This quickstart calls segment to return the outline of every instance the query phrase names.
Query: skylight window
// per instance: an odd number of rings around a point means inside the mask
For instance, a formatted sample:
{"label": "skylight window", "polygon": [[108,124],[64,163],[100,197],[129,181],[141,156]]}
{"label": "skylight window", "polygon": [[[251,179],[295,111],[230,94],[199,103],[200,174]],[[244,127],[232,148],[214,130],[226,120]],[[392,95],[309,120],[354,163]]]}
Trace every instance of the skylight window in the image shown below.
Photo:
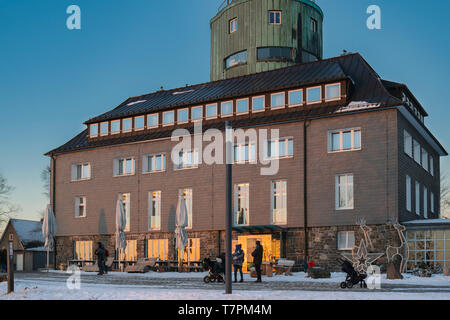
{"label": "skylight window", "polygon": [[130,106],[138,104],[145,102],[147,101],[145,100],[138,100],[140,101],[135,101],[127,104],[127,106]]}

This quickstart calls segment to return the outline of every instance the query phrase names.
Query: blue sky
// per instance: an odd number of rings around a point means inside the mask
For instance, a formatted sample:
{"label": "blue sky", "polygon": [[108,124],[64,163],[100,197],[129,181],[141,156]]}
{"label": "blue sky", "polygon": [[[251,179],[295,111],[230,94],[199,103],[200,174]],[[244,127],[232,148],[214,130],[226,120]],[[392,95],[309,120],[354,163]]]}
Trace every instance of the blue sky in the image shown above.
{"label": "blue sky", "polygon": [[[64,143],[84,129],[83,122],[116,106],[128,97],[155,91],[161,87],[170,88],[209,81],[210,30],[209,21],[216,13],[221,0],[169,0],[163,1],[131,0],[57,0],[0,0],[0,125],[1,141],[0,171],[15,188],[12,200],[23,209],[18,215],[25,218],[36,219],[47,202],[43,194],[40,172],[50,161],[42,154]],[[343,49],[353,52],[360,52],[382,77],[388,80],[406,83],[429,113],[426,124],[446,148],[450,150],[449,109],[450,94],[448,79],[450,67],[450,21],[448,17],[450,2],[441,0],[438,5],[422,1],[390,0],[316,0],[324,12],[324,58],[340,55]],[[366,8],[373,3],[380,6],[382,14],[382,30],[369,31],[366,26]],[[82,30],[67,30],[66,25],[66,8],[73,3],[81,7]],[[443,170],[450,172],[450,159],[444,157],[442,164]]]}

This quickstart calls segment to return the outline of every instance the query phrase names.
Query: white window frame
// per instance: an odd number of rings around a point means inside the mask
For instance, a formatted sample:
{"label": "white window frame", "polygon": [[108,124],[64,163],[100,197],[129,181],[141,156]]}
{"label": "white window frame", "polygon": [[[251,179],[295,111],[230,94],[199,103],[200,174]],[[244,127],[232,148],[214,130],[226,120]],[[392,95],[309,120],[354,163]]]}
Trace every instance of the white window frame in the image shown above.
{"label": "white window frame", "polygon": [[[310,87],[306,89],[306,104],[310,105],[313,104],[318,104],[322,103],[323,99],[323,93],[322,86],[316,86],[314,87]],[[309,91],[317,88],[320,89],[320,98],[319,100],[309,101]]]}
{"label": "white window frame", "polygon": [[[71,181],[73,182],[90,180],[92,175],[92,173],[91,166],[89,162],[84,162],[86,163],[81,163],[73,164],[71,168],[72,172],[71,173]],[[88,167],[89,172],[89,176],[87,177],[83,177],[84,167]],[[78,167],[81,166],[81,176],[79,179],[78,174]]]}
{"label": "white window frame", "polygon": [[[118,177],[131,176],[135,175],[136,169],[136,162],[134,157],[122,157],[124,158],[120,158],[114,159],[114,177]],[[132,165],[131,169],[132,173],[126,173],[127,169],[127,160],[131,160]],[[123,161],[123,166],[122,170],[123,172],[121,175],[120,172],[120,161]]]}
{"label": "white window frame", "polygon": [[[99,124],[97,123],[93,124],[90,124],[89,127],[89,134],[90,138],[95,138],[99,136]],[[96,133],[97,134],[92,134],[93,128],[95,127],[97,128]]]}
{"label": "white window frame", "polygon": [[[288,216],[288,203],[287,199],[288,195],[287,196],[288,190],[288,184],[286,179],[281,179],[279,180],[275,180],[271,181],[271,224],[278,225],[285,225],[287,224]],[[275,188],[277,183],[283,183],[285,187],[284,188],[285,194],[286,192],[284,199],[284,208],[281,208],[275,209],[275,193],[276,189]],[[280,211],[284,210],[284,216],[285,220],[283,221],[275,221],[275,216],[274,211],[276,210],[280,210]]]}
{"label": "white window frame", "polygon": [[[271,109],[273,110],[282,109],[286,107],[286,94],[283,90],[283,92],[272,93],[271,96]],[[283,97],[283,104],[280,106],[274,106],[273,103],[273,97],[276,96],[280,96],[282,95]]]}
{"label": "white window frame", "polygon": [[[328,133],[328,153],[338,153],[347,152],[358,151],[362,150],[362,131],[360,127],[355,127],[357,128],[340,129],[334,130],[330,130]],[[344,141],[343,136],[344,138],[344,133],[348,132],[352,133],[351,134],[351,143],[352,147],[349,149],[344,149]],[[333,150],[333,135],[334,135],[339,133],[340,137],[340,149],[338,150]],[[360,145],[359,147],[355,147],[355,132],[359,132],[360,134]]]}
{"label": "white window frame", "polygon": [[[189,122],[190,115],[189,114],[189,108],[181,108],[183,109],[178,109],[177,112],[177,123],[180,124],[184,124]],[[179,116],[181,111],[187,111],[187,115],[186,120],[182,121],[179,120]]]}
{"label": "white window frame", "polygon": [[[148,230],[153,231],[157,231],[161,229],[161,215],[162,195],[162,191],[158,190],[153,190],[155,191],[149,191],[148,196]],[[153,212],[153,203],[156,202],[155,206],[157,211],[155,215],[155,221],[156,219],[155,225],[157,226],[153,227],[152,228],[153,224],[152,222]]]}
{"label": "white window frame", "polygon": [[[101,122],[100,125],[100,136],[108,136],[109,134],[109,122]],[[102,133],[102,126],[105,125],[106,123],[107,128],[106,133]]]}
{"label": "white window frame", "polygon": [[[122,128],[123,128],[122,132],[125,133],[132,132],[133,130],[133,118],[126,118],[122,120]],[[130,121],[130,129],[125,129],[125,121]]]}
{"label": "white window frame", "polygon": [[[239,115],[248,114],[250,110],[250,102],[248,98],[243,98],[245,99],[240,99],[236,100],[236,115]],[[246,101],[247,103],[247,111],[241,112],[243,111],[239,112],[238,110],[238,106],[240,101]]]}
{"label": "white window frame", "polygon": [[[134,118],[134,131],[141,131],[145,129],[145,116],[139,116]],[[143,120],[143,126],[139,128],[136,126],[137,120],[138,119],[139,119],[142,118]]]}
{"label": "white window frame", "polygon": [[[119,193],[118,197],[122,200],[125,207],[126,217],[126,225],[124,231],[126,232],[130,232],[131,228],[131,193],[127,192],[123,193]],[[125,197],[127,200],[126,202],[124,199]]]}
{"label": "white window frame", "polygon": [[[337,235],[337,249],[340,251],[349,251],[354,249],[355,245],[355,232],[353,231],[339,231]],[[341,241],[341,234],[345,234],[345,244],[342,244]],[[350,245],[350,235],[352,235],[353,239],[353,246]]]}
{"label": "white window frame", "polygon": [[[294,156],[294,145],[293,146],[293,153],[291,156],[289,153],[289,141],[292,141],[292,144],[294,144],[294,137],[282,137],[281,138],[273,139],[267,139],[266,142],[266,147],[267,149],[265,155],[265,160],[273,160],[282,159],[293,158]],[[285,141],[286,145],[286,155],[282,156],[280,156],[279,151],[280,145],[280,141]],[[268,155],[270,150],[271,152],[271,148],[269,148],[269,144],[270,144],[275,141],[276,141],[275,148],[275,156]]]}
{"label": "white window frame", "polygon": [[[162,120],[163,127],[172,126],[175,124],[175,112],[176,111],[173,110],[164,112],[163,111]],[[172,114],[173,116],[173,121],[169,123],[164,123],[164,118],[166,114]]]}
{"label": "white window frame", "polygon": [[[355,196],[354,198],[355,191],[354,174],[350,173],[345,173],[347,174],[337,174],[335,177],[335,208],[337,211],[354,210],[355,206]],[[343,207],[340,207],[340,187],[341,187],[339,178],[341,177],[343,176],[347,177],[347,179],[346,184],[342,187],[345,187],[346,199],[347,202],[348,198],[348,193],[350,185],[348,182],[348,177],[352,176],[353,180],[353,182],[351,185],[353,191],[353,195],[352,196],[353,202],[350,206],[350,203]]]}
{"label": "white window frame", "polygon": [[[295,107],[304,105],[304,93],[303,89],[298,89],[296,90],[292,90],[288,91],[288,106],[291,107]],[[291,99],[290,95],[291,93],[295,93],[297,92],[301,92],[302,96],[302,102],[300,104],[298,103],[295,104],[291,103]]]}
{"label": "white window frame", "polygon": [[[120,134],[121,130],[121,120],[114,120],[112,121],[111,122],[111,130],[110,128],[111,135],[113,135]],[[119,130],[117,131],[113,131],[113,125],[116,123],[117,123],[120,125],[118,126]]]}
{"label": "white window frame", "polygon": [[[197,149],[191,149],[189,150],[180,150],[180,154],[182,151],[183,155],[182,167],[181,168],[179,164],[174,163],[174,170],[177,171],[182,170],[197,169],[199,166],[199,153]],[[188,166],[187,164],[188,156],[191,152],[192,154],[192,166]]]}
{"label": "white window frame", "polygon": [[[166,153],[157,153],[153,154],[148,154],[143,156],[142,173],[145,174],[149,174],[165,172],[167,167],[167,160]],[[154,170],[150,171],[150,169],[148,165],[149,159],[150,158],[152,158],[152,163],[154,168],[156,168],[156,159],[157,157],[161,157],[162,165],[162,169],[160,170]]]}
{"label": "white window frame", "polygon": [[[85,196],[78,196],[76,197],[75,198],[75,218],[79,219],[80,218],[86,218],[87,216],[87,197]],[[80,210],[81,206],[83,209],[83,215],[80,214]],[[82,201],[82,202],[80,201],[81,199]]]}
{"label": "white window frame", "polygon": [[[243,164],[248,163],[257,164],[256,145],[258,145],[254,142],[251,142],[247,143],[235,143],[233,146],[234,163],[239,164]],[[249,160],[245,159],[245,147],[248,146],[248,159]],[[239,156],[237,160],[236,157],[236,148],[238,148],[238,152]],[[253,147],[253,151],[252,153],[252,149]]]}
{"label": "white window frame", "polygon": [[[238,183],[234,185],[234,207],[233,224],[236,226],[248,226],[250,223],[250,184],[246,182],[244,183]],[[247,211],[243,213],[244,224],[238,224],[238,213],[239,199],[243,199],[244,200],[240,200],[245,202],[245,206],[247,206]],[[243,196],[241,193],[241,198],[239,198],[240,194],[238,192],[240,186],[242,191],[243,190],[242,188],[247,188],[244,191]],[[241,203],[241,208],[244,208],[243,207]]]}
{"label": "white window frame", "polygon": [[[342,91],[341,84],[342,83],[332,83],[334,84],[329,84],[325,85],[325,102],[338,101],[342,99],[341,89]],[[339,88],[339,96],[334,98],[327,98],[327,91],[328,87],[332,87],[330,86],[338,86]]]}
{"label": "white window frame", "polygon": [[[205,119],[207,120],[212,119],[216,119],[218,116],[218,104],[216,103],[212,104],[209,104],[205,106]],[[215,107],[215,111],[216,111],[214,116],[208,116],[208,107],[213,107],[213,106]]]}
{"label": "white window frame", "polygon": [[[185,187],[187,188],[183,188],[179,189],[179,194],[180,194],[185,197],[187,210],[188,212],[188,224],[186,227],[186,229],[192,229],[193,225],[193,188],[189,187]],[[185,194],[185,191],[188,191],[188,194]],[[190,199],[186,196],[190,195]]]}
{"label": "white window frame", "polygon": [[411,158],[413,158],[413,139],[411,134],[406,130],[404,130],[404,153],[408,155]]}
{"label": "white window frame", "polygon": [[[268,18],[269,25],[282,25],[282,11],[280,10],[269,10],[269,20]],[[271,23],[270,20],[270,15],[273,13],[275,15],[274,19],[274,23]],[[276,21],[276,15],[279,14],[280,21],[278,24]]]}
{"label": "white window frame", "polygon": [[[251,111],[252,113],[265,112],[266,108],[266,105],[265,96],[263,95],[259,96],[256,96],[252,97],[252,106]],[[260,99],[258,98],[263,98],[263,108],[259,110],[255,110],[254,107],[254,100],[256,99]]]}
{"label": "white window frame", "polygon": [[[198,121],[202,121],[204,117],[204,110],[203,106],[195,106],[197,107],[192,107],[191,110],[191,121],[195,122]],[[199,110],[197,109],[201,109],[201,114],[202,114],[200,118],[196,119],[195,120],[193,116],[194,114],[194,110]]]}
{"label": "white window frame", "polygon": [[[147,124],[146,122],[146,124],[148,129],[157,128],[159,127],[159,113],[154,113],[152,114],[148,114],[146,117]],[[151,117],[156,117],[157,123],[158,124],[150,126],[149,123],[149,118]]]}
{"label": "white window frame", "polygon": [[[230,117],[234,115],[234,107],[233,100],[229,100],[231,101],[227,101],[221,102],[220,107],[221,105],[220,112],[221,118],[223,118]],[[231,113],[227,114],[224,114],[223,112],[223,108],[225,104],[228,104],[231,103]]]}
{"label": "white window frame", "polygon": [[408,175],[406,175],[406,209],[408,212],[412,212],[412,180],[410,176]]}
{"label": "white window frame", "polygon": [[[232,34],[238,31],[238,19],[237,17],[232,19],[229,22],[229,34]],[[232,27],[235,26],[235,28]]]}

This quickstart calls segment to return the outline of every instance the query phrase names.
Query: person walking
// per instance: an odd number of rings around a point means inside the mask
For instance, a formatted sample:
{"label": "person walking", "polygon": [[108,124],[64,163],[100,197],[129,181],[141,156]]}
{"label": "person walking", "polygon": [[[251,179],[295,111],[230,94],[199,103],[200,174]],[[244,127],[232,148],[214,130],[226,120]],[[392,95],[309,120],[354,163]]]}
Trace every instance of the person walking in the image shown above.
{"label": "person walking", "polygon": [[244,252],[241,248],[241,244],[237,244],[235,250],[235,252],[233,254],[234,277],[234,282],[237,282],[237,273],[239,270],[240,274],[240,282],[243,282],[243,274],[242,267],[244,259]]}
{"label": "person walking", "polygon": [[98,275],[103,275],[105,272],[105,258],[106,252],[104,247],[102,243],[100,242],[98,242],[98,247],[95,252],[95,253],[97,256],[98,265],[99,271]]}
{"label": "person walking", "polygon": [[256,241],[256,247],[254,251],[252,253],[254,266],[257,273],[257,280],[254,282],[261,282],[261,267],[263,255],[263,248],[260,243],[260,241]]}

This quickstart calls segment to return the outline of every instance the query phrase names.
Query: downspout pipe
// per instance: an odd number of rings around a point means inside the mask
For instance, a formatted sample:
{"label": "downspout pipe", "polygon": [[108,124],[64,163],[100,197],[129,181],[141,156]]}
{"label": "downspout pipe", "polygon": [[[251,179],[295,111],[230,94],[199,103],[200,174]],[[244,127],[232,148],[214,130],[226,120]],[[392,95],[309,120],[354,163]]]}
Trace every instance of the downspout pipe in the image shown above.
{"label": "downspout pipe", "polygon": [[[56,218],[56,210],[55,206],[56,202],[56,156],[52,155],[51,158],[51,175],[52,179],[51,198],[51,204]],[[56,271],[56,255],[57,253],[56,238],[54,242],[53,255],[53,260],[54,268]]]}
{"label": "downspout pipe", "polygon": [[308,204],[307,197],[308,193],[307,184],[308,179],[307,170],[307,130],[308,124],[312,121],[305,118],[304,122],[303,133],[304,161],[303,165],[304,183],[304,196],[303,194],[304,202],[304,260],[306,265],[308,262],[309,251],[308,236]]}

